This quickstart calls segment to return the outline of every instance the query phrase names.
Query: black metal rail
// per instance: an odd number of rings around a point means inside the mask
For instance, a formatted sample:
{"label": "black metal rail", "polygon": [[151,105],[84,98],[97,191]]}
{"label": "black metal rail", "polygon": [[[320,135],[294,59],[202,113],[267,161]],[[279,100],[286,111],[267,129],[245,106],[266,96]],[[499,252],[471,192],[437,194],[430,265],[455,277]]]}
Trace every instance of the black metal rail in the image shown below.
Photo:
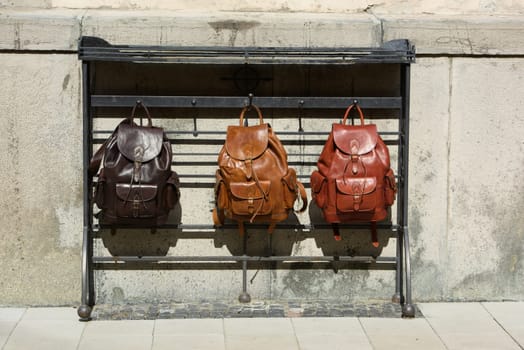
{"label": "black metal rail", "polygon": [[[104,95],[93,95],[91,98],[91,107],[131,107],[135,105],[137,100],[141,100],[146,106],[151,107],[188,108],[196,107],[203,108],[238,108],[242,106],[247,106],[250,102],[248,97],[222,96],[134,96]],[[254,96],[251,102],[261,108],[296,108],[319,109],[343,109],[354,102],[357,101],[360,106],[367,109],[375,108],[380,109],[399,109],[402,105],[402,97],[327,97],[260,97]]]}
{"label": "black metal rail", "polygon": [[309,48],[301,47],[292,48],[286,47],[210,47],[196,46],[190,47],[168,46],[122,45],[112,45],[102,39],[94,37],[83,37],[80,42],[78,53],[81,60],[86,61],[113,61],[126,62],[194,64],[292,64],[296,65],[319,64],[387,63],[412,63],[415,59],[415,52],[414,47],[410,45],[409,41],[402,39],[390,41],[378,48],[324,47],[313,47]]}

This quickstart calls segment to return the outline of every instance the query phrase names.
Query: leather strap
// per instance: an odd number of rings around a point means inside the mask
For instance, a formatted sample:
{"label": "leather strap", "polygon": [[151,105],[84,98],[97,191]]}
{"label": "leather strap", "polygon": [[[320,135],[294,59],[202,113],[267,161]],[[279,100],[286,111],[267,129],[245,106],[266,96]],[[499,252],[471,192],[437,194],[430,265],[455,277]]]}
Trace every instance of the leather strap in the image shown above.
{"label": "leather strap", "polygon": [[333,235],[334,233],[334,239],[337,241],[341,241],[341,238],[340,231],[338,223],[332,223]]}
{"label": "leather strap", "polygon": [[371,235],[372,245],[376,248],[378,248],[379,247],[378,236],[377,232],[376,221],[372,221],[371,224]]}
{"label": "leather strap", "polygon": [[240,221],[238,221],[238,225],[239,231],[240,236],[243,236],[245,233],[245,229],[244,222]]}
{"label": "leather strap", "polygon": [[306,210],[308,203],[308,201],[306,191],[304,186],[301,182],[297,181],[296,183],[298,191],[299,196],[300,195],[302,202],[302,207],[298,210],[297,210],[294,212],[300,213],[304,212]]}
{"label": "leather strap", "polygon": [[342,123],[343,124],[345,125],[350,112],[353,107],[355,107],[357,110],[359,114],[361,125],[364,125],[364,116],[362,111],[358,104],[354,103],[349,106],[346,111],[343,118]]}
{"label": "leather strap", "polygon": [[91,178],[96,175],[98,171],[104,154],[108,144],[115,134],[115,132],[113,132],[113,133],[100,147],[91,158],[88,170],[88,176]]}
{"label": "leather strap", "polygon": [[252,105],[244,107],[241,112],[240,115],[239,120],[239,124],[240,126],[244,126],[244,117],[245,113],[251,109],[251,107],[253,107],[257,113],[259,118],[259,124],[261,125],[264,123],[262,113],[259,107],[253,104]]}
{"label": "leather strap", "polygon": [[215,207],[212,213],[214,225],[219,227],[223,225],[225,219],[223,210],[219,209]]}
{"label": "leather strap", "polygon": [[132,124],[135,114],[137,107],[141,107],[145,110],[148,121],[148,123],[147,127],[152,127],[152,121],[148,108],[143,104],[141,100],[138,100],[134,106],[133,107],[130,117],[128,118]]}
{"label": "leather strap", "polygon": [[[88,173],[89,177],[92,177],[96,175],[100,167],[101,162],[109,141],[113,139],[117,132],[118,125],[113,132],[110,137],[108,137],[105,141],[95,153],[92,157],[89,164]],[[126,122],[130,125],[134,125],[133,121],[135,113],[137,106],[143,107],[146,113],[148,120],[148,127],[152,127],[152,122],[150,114],[146,106],[139,100],[135,105],[132,110],[130,117],[129,117],[122,121],[119,125]]]}
{"label": "leather strap", "polygon": [[[377,232],[376,221],[372,221],[371,224],[371,237],[372,245],[376,248],[380,247],[379,246],[378,236]],[[332,223],[332,228],[334,236],[335,241],[340,241],[341,239],[340,231],[338,223]]]}

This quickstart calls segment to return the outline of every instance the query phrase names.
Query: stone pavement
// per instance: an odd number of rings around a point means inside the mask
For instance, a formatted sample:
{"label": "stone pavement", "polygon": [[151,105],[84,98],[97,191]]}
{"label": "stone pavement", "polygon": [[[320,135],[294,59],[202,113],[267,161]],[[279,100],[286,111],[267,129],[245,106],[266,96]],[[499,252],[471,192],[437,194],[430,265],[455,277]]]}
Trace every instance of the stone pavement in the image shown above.
{"label": "stone pavement", "polygon": [[[124,304],[118,305],[104,304],[96,305],[92,313],[92,319],[97,320],[117,320],[130,319],[134,320],[147,319],[196,318],[232,318],[273,317],[393,317],[401,316],[401,306],[396,303],[336,303],[332,301],[318,300],[304,301],[300,300],[292,301],[283,301],[273,300],[271,301],[255,301],[247,304],[239,303],[207,302],[195,303],[143,304],[128,305]],[[416,309],[417,316],[421,316],[420,310]]]}
{"label": "stone pavement", "polygon": [[[383,317],[358,316],[344,317],[307,317],[304,313],[298,317],[283,317],[280,312],[274,317],[267,313],[265,317],[235,317],[226,312],[223,317],[212,318],[200,313],[200,318],[177,318],[173,312],[164,314],[159,310],[157,319],[140,319],[102,320],[104,313],[92,314],[98,319],[88,322],[79,322],[75,308],[69,307],[47,308],[0,308],[0,346],[2,350],[51,349],[69,350],[104,349],[150,349],[154,350],[171,349],[247,349],[251,350],[264,349],[309,349],[517,349],[524,349],[524,302],[485,302],[481,303],[428,303],[418,304],[418,317],[411,319],[403,319],[382,307]],[[107,311],[100,307],[96,312],[104,311],[108,315],[123,316],[122,310]],[[271,310],[271,305],[256,304],[251,308]],[[284,313],[292,309],[300,310],[302,306],[294,304],[288,309],[284,308]],[[316,311],[323,306],[315,305]],[[192,308],[186,305],[185,310]]]}

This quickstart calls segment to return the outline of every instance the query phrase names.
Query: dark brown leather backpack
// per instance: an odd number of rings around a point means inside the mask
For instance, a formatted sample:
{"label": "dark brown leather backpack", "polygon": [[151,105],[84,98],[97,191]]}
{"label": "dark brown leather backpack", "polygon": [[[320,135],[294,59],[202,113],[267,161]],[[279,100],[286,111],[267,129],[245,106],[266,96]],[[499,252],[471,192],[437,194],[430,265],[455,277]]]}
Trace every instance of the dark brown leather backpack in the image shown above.
{"label": "dark brown leather backpack", "polygon": [[[162,128],[153,126],[148,109],[141,102],[137,102],[130,116],[119,124],[113,133],[97,151],[91,160],[89,170],[90,176],[94,176],[99,169],[103,158],[103,164],[98,175],[98,179],[95,185],[94,201],[101,210],[97,215],[100,225],[120,226],[154,227],[165,223],[168,217],[169,212],[179,200],[179,181],[176,172],[171,170],[172,154],[171,145]],[[133,122],[137,105],[145,110],[148,122],[147,126],[139,126]]]}
{"label": "dark brown leather backpack", "polygon": [[307,206],[307,197],[303,186],[298,180],[294,169],[288,167],[286,151],[270,125],[264,122],[260,109],[256,106],[252,105],[258,114],[259,125],[251,126],[244,126],[244,116],[249,107],[244,108],[241,113],[239,126],[228,126],[226,140],[219,154],[218,159],[219,168],[216,172],[216,184],[215,188],[216,206],[213,213],[214,222],[218,227],[224,223],[225,218],[231,219],[238,222],[240,233],[244,232],[244,222],[270,223],[268,231],[272,232],[276,223],[287,219],[298,196],[302,199],[302,207],[299,211],[304,211]]}
{"label": "dark brown leather backpack", "polygon": [[[364,118],[361,108],[356,104],[352,104],[347,109],[341,124],[334,124],[317,163],[318,170],[314,171],[311,176],[311,190],[314,201],[321,210],[326,221],[334,224],[335,238],[340,239],[337,223],[371,223],[373,245],[378,247],[378,241],[376,235],[376,222],[383,220],[388,216],[387,208],[394,203],[396,192],[396,183],[393,171],[390,167],[390,158],[388,148],[380,137],[375,124],[364,124]],[[358,111],[361,125],[346,125],[347,118],[353,106]]]}

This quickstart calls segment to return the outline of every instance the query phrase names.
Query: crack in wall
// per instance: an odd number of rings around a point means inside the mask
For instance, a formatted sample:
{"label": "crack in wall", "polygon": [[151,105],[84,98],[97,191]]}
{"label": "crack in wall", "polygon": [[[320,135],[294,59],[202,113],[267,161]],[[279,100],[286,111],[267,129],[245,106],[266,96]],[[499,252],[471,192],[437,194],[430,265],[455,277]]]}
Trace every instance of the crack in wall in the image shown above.
{"label": "crack in wall", "polygon": [[377,6],[375,5],[377,4],[370,4],[362,11],[370,15],[377,22],[378,22],[379,27],[379,31],[377,39],[381,46],[385,41],[384,20],[376,15],[373,11],[373,7]]}

